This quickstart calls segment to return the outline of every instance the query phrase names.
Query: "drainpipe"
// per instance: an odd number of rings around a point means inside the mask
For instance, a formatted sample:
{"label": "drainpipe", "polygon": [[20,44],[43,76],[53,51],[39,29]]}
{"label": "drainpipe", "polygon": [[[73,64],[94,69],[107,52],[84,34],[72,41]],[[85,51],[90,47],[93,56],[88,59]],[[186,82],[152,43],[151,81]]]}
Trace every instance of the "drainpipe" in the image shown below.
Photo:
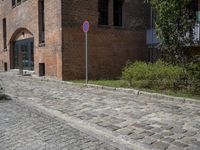
{"label": "drainpipe", "polygon": [[152,7],[150,7],[150,21],[151,35],[151,53],[149,54],[151,54],[150,58],[152,63],[153,63],[153,14]]}

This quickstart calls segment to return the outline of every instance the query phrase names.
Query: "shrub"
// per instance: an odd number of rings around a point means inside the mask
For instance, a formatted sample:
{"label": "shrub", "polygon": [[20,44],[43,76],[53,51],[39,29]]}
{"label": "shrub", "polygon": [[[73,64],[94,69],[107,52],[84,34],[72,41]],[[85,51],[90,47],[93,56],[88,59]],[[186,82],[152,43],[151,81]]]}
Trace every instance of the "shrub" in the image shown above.
{"label": "shrub", "polygon": [[122,73],[122,79],[126,80],[131,85],[129,86],[133,86],[135,81],[139,81],[146,80],[150,77],[148,77],[150,73],[149,74],[150,69],[148,65],[149,64],[147,64],[144,62],[134,62],[136,63],[131,63],[127,64],[127,65],[124,69]]}
{"label": "shrub", "polygon": [[188,68],[187,66],[188,80],[190,84],[189,89],[193,94],[200,95],[200,61],[194,63],[191,63],[189,66]]}
{"label": "shrub", "polygon": [[122,75],[122,79],[127,81],[131,87],[147,88],[160,89],[173,88],[174,84],[174,83],[178,78],[184,71],[184,69],[178,66],[173,66],[168,64],[160,60],[155,63],[154,64],[142,62],[129,63],[123,70]]}

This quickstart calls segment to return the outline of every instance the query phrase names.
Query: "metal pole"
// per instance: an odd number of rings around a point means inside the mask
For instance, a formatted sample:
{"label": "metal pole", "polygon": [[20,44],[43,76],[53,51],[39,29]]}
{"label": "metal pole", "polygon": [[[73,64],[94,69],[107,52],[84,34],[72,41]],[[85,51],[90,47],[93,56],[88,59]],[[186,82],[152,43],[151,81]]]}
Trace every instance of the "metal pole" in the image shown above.
{"label": "metal pole", "polygon": [[151,61],[153,64],[153,11],[151,6],[151,17],[150,21],[151,31]]}
{"label": "metal pole", "polygon": [[88,84],[88,42],[87,31],[85,34],[85,57],[86,61],[85,59],[86,63],[85,61],[86,65],[86,84]]}

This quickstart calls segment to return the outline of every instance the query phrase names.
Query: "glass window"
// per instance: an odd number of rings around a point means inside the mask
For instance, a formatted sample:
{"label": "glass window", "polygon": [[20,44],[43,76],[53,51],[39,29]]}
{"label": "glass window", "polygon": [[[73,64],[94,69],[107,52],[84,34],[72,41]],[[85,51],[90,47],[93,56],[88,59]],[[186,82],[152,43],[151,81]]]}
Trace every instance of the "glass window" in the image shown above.
{"label": "glass window", "polygon": [[44,0],[40,0],[38,5],[39,9],[39,42],[40,44],[45,43],[45,25],[44,10]]}
{"label": "glass window", "polygon": [[16,5],[16,0],[12,0],[12,7],[15,7]]}
{"label": "glass window", "polygon": [[99,9],[99,20],[98,20],[100,25],[108,25],[108,0],[99,0],[99,5],[98,3],[99,7],[98,5]]}
{"label": "glass window", "polygon": [[123,0],[114,0],[114,26],[122,26],[123,12]]}
{"label": "glass window", "polygon": [[4,18],[3,21],[3,39],[4,49],[8,48],[7,47],[7,29],[6,25],[7,27],[6,22],[6,18]]}
{"label": "glass window", "polygon": [[17,5],[21,4],[21,0],[17,0]]}

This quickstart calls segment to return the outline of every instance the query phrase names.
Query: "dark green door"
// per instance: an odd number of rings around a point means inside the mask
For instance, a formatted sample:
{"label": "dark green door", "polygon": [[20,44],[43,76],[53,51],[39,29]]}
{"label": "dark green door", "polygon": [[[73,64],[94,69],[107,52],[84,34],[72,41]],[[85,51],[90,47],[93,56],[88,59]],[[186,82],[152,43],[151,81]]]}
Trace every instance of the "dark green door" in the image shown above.
{"label": "dark green door", "polygon": [[[23,68],[23,70],[34,70],[34,49],[33,38],[29,38],[31,39],[20,40],[15,42],[14,45],[14,56],[13,54],[14,58],[13,56],[14,61],[13,59],[14,65],[14,69],[19,69],[20,63],[21,62],[22,62]],[[20,56],[21,54],[21,58]]]}

